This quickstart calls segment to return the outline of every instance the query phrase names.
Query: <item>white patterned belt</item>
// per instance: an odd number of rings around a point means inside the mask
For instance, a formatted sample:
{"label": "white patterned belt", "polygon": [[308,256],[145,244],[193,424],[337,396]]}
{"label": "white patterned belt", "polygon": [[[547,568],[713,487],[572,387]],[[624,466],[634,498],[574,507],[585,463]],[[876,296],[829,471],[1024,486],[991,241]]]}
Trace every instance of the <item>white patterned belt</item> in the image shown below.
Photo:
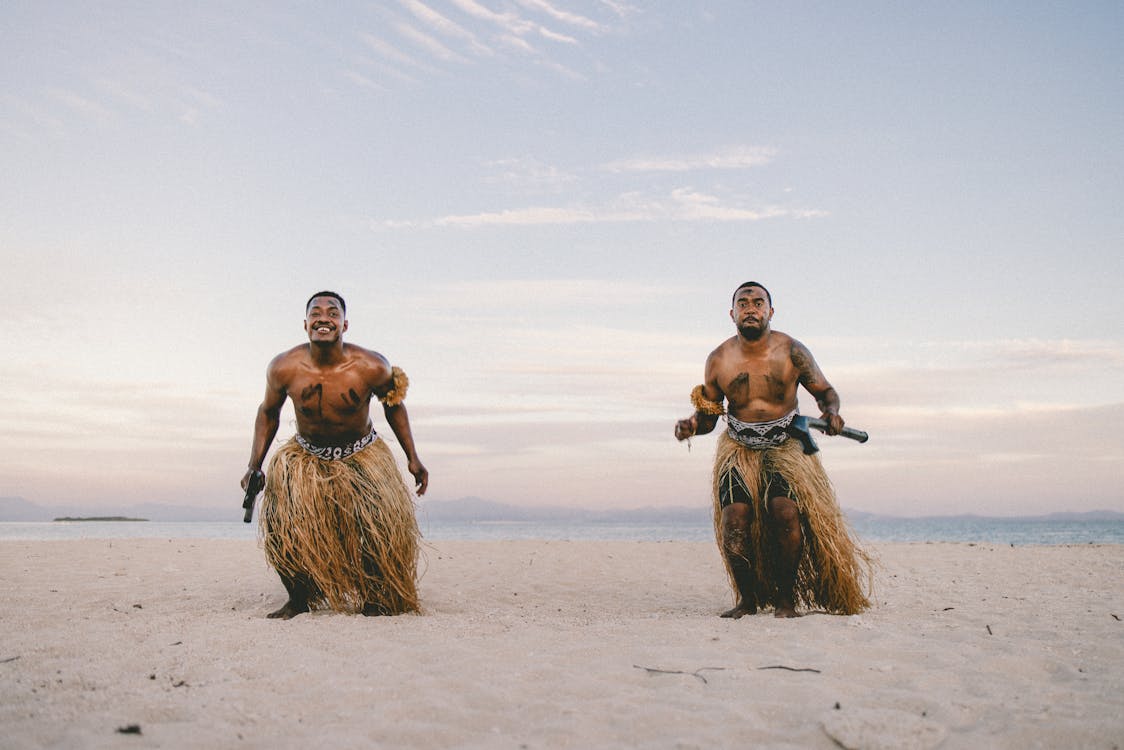
{"label": "white patterned belt", "polygon": [[727,430],[730,437],[740,444],[753,450],[764,450],[779,446],[789,437],[787,429],[798,412],[794,410],[779,419],[762,422],[744,422],[733,417],[727,413],[726,418],[728,426]]}
{"label": "white patterned belt", "polygon": [[312,455],[325,460],[340,460],[352,456],[378,439],[377,432],[373,428],[369,434],[345,446],[316,446],[298,433],[294,436],[299,445],[307,452]]}

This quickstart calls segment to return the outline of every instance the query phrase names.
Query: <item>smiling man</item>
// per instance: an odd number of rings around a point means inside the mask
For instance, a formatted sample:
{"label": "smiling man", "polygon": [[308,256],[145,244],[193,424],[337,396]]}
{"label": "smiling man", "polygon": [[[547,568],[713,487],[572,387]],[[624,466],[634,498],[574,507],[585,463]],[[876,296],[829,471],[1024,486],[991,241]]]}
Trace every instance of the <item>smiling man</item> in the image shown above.
{"label": "smiling man", "polygon": [[405,453],[420,496],[426,490],[429,474],[418,458],[404,401],[408,384],[405,373],[376,352],[342,341],[348,326],[345,300],[335,292],[321,291],[307,300],[304,327],[310,340],[276,356],[268,366],[266,395],[258,410],[249,467],[241,482],[244,490],[261,467],[279,426],[280,412],[287,398],[293,401],[298,433],[275,452],[267,472],[260,520],[267,559],[278,573],[289,595],[287,603],[268,617],[288,619],[312,608],[326,607],[336,611],[369,614],[394,614],[417,610],[416,575],[419,536],[413,500],[389,448],[375,431],[369,414],[372,398],[381,401],[385,418]]}
{"label": "smiling man", "polygon": [[711,432],[723,415],[728,427],[719,437],[713,481],[715,529],[737,600],[736,605],[721,616],[736,618],[756,613],[759,606],[773,605],[776,617],[796,617],[796,603],[822,607],[830,612],[853,614],[869,606],[861,581],[869,575],[869,559],[855,543],[840,513],[832,487],[817,456],[804,454],[799,440],[789,438],[787,429],[797,412],[799,386],[814,396],[831,435],[843,429],[839,395],[824,376],[807,347],[789,335],[770,329],[774,311],[769,292],[759,282],[749,281],[735,289],[730,316],[738,332],[708,355],[703,383],[695,388],[691,397],[696,413],[676,423],[675,436],[679,440]]}

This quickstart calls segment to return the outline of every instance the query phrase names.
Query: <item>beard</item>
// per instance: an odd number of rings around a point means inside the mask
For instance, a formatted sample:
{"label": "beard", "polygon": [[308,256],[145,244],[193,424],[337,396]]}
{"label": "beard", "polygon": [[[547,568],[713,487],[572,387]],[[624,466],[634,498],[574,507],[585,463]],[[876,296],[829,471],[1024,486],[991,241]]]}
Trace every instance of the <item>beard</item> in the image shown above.
{"label": "beard", "polygon": [[737,330],[740,336],[745,339],[751,341],[755,341],[759,340],[764,336],[768,329],[767,324],[759,324],[741,325],[737,325]]}

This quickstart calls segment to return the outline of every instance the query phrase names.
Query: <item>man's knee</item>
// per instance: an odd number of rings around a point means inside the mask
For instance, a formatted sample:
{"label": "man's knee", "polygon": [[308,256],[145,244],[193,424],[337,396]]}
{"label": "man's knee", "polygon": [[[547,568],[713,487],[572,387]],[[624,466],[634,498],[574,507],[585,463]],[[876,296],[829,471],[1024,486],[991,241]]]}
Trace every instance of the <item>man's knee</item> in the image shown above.
{"label": "man's knee", "polygon": [[724,528],[748,528],[752,518],[752,508],[748,503],[736,502],[725,506],[722,510],[721,520]]}
{"label": "man's knee", "polygon": [[789,527],[798,523],[799,515],[799,510],[797,504],[791,498],[778,496],[770,498],[768,511],[772,521],[777,524],[785,527]]}

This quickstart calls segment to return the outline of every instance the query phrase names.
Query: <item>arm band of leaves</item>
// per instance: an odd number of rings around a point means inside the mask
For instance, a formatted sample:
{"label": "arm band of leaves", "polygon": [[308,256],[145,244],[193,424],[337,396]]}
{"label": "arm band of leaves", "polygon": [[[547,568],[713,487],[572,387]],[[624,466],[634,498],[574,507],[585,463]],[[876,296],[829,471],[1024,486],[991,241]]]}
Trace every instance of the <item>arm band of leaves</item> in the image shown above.
{"label": "arm band of leaves", "polygon": [[721,415],[725,413],[725,409],[720,403],[707,399],[703,394],[704,386],[700,384],[693,389],[691,393],[691,403],[699,413],[710,415]]}
{"label": "arm band of leaves", "polygon": [[392,367],[391,372],[394,387],[378,400],[387,406],[395,406],[401,404],[404,400],[406,396],[409,384],[409,380],[405,372],[401,369],[397,367]]}

